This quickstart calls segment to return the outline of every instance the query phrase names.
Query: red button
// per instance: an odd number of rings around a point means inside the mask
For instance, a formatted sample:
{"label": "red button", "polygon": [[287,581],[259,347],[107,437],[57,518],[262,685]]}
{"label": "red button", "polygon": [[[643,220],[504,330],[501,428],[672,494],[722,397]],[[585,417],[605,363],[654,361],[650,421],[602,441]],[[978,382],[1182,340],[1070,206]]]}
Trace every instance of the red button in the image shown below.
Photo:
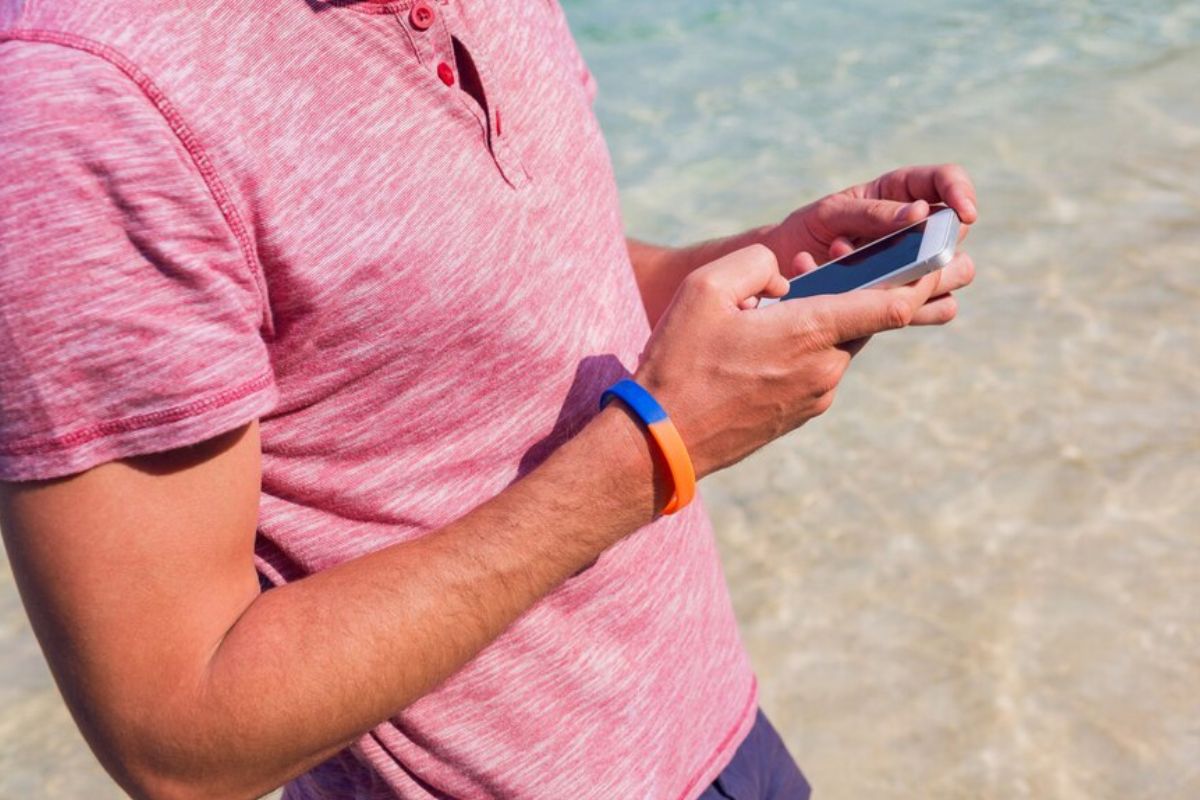
{"label": "red button", "polygon": [[422,1],[415,4],[411,9],[409,18],[410,22],[414,29],[421,31],[426,30],[433,25],[435,18],[435,10],[426,2]]}
{"label": "red button", "polygon": [[445,85],[452,86],[455,81],[454,71],[449,64],[442,62],[437,66],[437,75]]}

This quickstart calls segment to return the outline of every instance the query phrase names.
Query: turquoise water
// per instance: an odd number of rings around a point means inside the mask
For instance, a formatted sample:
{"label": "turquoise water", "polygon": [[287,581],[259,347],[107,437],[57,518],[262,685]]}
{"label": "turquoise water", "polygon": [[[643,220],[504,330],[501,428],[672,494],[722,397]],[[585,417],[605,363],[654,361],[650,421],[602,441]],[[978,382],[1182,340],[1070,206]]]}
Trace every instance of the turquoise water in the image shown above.
{"label": "turquoise water", "polygon": [[668,1],[644,5],[570,1],[565,3],[578,40],[602,86],[597,108],[610,143],[634,233],[665,237],[709,235],[708,219],[768,217],[809,194],[837,186],[841,174],[857,177],[895,156],[894,141],[929,136],[940,142],[940,160],[978,161],[975,139],[1001,127],[1022,128],[1045,114],[1083,110],[1096,101],[1096,87],[1191,52],[1200,38],[1200,4],[1189,2],[952,2],[785,2],[777,3]]}
{"label": "turquoise water", "polygon": [[1200,247],[1200,2],[954,2],[725,3],[668,1],[651,4],[567,3],[568,13],[600,87],[598,111],[613,153],[628,230],[647,239],[678,244],[775,220],[795,206],[898,165],[955,160],[967,165],[978,183],[982,220],[966,242],[980,269],[953,326],[880,336],[857,358],[830,413],[704,485],[745,639],[760,675],[763,704],[819,790],[826,798],[1098,798],[1191,800],[1200,796]]}

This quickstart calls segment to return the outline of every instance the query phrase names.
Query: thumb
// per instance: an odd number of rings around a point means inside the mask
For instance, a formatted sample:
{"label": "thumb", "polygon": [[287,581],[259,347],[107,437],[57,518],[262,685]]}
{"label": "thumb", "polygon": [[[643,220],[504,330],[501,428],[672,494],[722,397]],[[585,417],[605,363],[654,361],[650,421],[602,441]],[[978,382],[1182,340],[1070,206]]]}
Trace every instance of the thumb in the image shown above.
{"label": "thumb", "polygon": [[787,282],[780,271],[774,253],[764,245],[755,244],[730,253],[695,270],[689,277],[689,281],[703,289],[715,290],[734,305],[741,305],[746,299],[759,295],[779,296],[785,294],[788,288]]}
{"label": "thumb", "polygon": [[848,198],[841,202],[829,204],[824,210],[823,226],[835,237],[845,237],[852,240],[864,241],[879,238],[927,217],[930,211],[928,203],[922,200],[906,203],[882,199]]}

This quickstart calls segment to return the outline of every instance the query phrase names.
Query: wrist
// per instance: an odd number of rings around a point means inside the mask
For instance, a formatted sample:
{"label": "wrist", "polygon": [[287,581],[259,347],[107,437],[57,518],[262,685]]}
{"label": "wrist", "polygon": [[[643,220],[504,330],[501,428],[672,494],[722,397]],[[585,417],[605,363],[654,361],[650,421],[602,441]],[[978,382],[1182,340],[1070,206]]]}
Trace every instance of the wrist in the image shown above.
{"label": "wrist", "polygon": [[670,476],[671,495],[661,512],[666,515],[674,514],[689,504],[695,495],[696,479],[693,465],[687,447],[667,412],[654,396],[642,385],[631,377],[617,381],[603,392],[600,401],[601,409],[613,401],[619,401],[639,421],[642,430],[654,444],[655,463]]}
{"label": "wrist", "polygon": [[632,411],[619,401],[608,404],[595,418],[594,423],[603,440],[609,443],[611,449],[605,453],[605,462],[610,471],[610,487],[615,496],[627,498],[628,504],[639,510],[643,518],[643,524],[656,518],[671,497],[673,489],[670,473],[657,451],[643,424]]}
{"label": "wrist", "polygon": [[672,493],[669,476],[658,462],[652,444],[641,429],[639,421],[619,403],[611,403],[599,412],[582,431],[557,452],[585,462],[589,497],[579,503],[601,513],[608,514],[616,524],[612,529],[617,534],[615,539],[603,543],[604,548],[635,530],[653,521]]}

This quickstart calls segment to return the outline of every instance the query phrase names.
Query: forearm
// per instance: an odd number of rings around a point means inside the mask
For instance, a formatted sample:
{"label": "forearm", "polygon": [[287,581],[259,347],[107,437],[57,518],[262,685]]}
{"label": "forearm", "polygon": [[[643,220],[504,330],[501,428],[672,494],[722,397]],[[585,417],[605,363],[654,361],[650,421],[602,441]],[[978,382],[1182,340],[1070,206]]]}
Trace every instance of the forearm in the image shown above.
{"label": "forearm", "polygon": [[531,474],[449,526],[416,540],[390,547],[261,595],[251,604],[215,650],[198,693],[187,701],[184,729],[198,733],[184,754],[163,755],[188,761],[186,772],[198,778],[220,775],[225,785],[204,787],[208,795],[237,796],[266,791],[315,765],[434,688],[496,637],[523,612],[621,538],[651,521],[662,498],[655,496],[653,463],[645,439],[623,409],[610,407]]}
{"label": "forearm", "polygon": [[698,267],[753,244],[765,244],[774,251],[773,233],[775,226],[770,225],[748,230],[732,236],[714,239],[678,248],[659,246],[627,237],[627,246],[647,316],[653,328],[669,304],[682,280]]}

